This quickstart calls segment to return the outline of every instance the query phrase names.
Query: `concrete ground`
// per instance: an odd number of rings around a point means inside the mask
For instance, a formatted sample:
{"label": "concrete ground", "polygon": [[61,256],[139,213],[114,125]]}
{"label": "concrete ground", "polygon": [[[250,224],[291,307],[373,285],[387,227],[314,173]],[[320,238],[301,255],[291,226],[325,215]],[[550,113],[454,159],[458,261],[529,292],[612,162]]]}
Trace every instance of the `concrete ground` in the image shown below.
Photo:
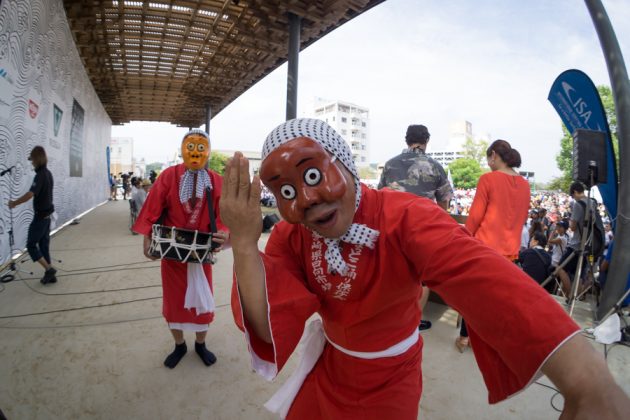
{"label": "concrete ground", "polygon": [[[230,251],[222,253],[214,268],[216,317],[208,333],[207,346],[218,356],[218,363],[206,368],[192,350],[193,335],[188,334],[189,352],[174,370],[166,369],[161,363],[174,344],[161,315],[161,290],[158,263],[146,260],[141,253],[142,237],[131,235],[128,229],[128,201],[107,202],[84,216],[79,224],[67,226],[52,238],[52,256],[60,260],[57,284],[44,286],[39,283],[42,269],[28,261],[19,265],[22,269],[35,271],[35,275],[21,273],[17,280],[0,286],[0,408],[8,419],[233,419],[272,419],[262,406],[291,372],[296,360],[295,355],[276,381],[270,384],[252,372],[243,336],[234,325],[229,304],[232,258]],[[419,417],[430,420],[475,419],[556,419],[560,414],[551,406],[562,407],[562,397],[547,387],[535,384],[508,401],[492,406],[487,405],[487,394],[471,351],[460,354],[453,345],[457,314],[443,305],[429,303],[424,317],[433,321],[433,328],[423,333],[425,341],[423,370],[424,390]],[[607,362],[619,383],[630,395],[630,348],[618,345],[610,349]],[[587,306],[579,306],[574,317],[584,326],[589,326],[590,312]],[[545,377],[537,382],[550,385]]]}

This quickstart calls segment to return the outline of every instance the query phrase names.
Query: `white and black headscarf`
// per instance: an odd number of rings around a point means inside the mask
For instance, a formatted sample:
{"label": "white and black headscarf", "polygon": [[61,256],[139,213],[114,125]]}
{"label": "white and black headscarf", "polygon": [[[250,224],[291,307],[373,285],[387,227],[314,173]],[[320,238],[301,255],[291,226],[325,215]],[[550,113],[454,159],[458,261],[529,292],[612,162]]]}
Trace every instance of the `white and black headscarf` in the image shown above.
{"label": "white and black headscarf", "polygon": [[[193,190],[194,189],[196,198],[201,199],[203,198],[203,194],[207,187],[211,189],[213,188],[208,172],[204,169],[195,171],[187,169],[182,176],[180,182],[179,193],[180,203],[186,203],[191,199]],[[182,143],[188,136],[195,135],[202,136],[209,140],[208,134],[204,131],[200,129],[192,129],[183,136]],[[197,178],[196,185],[194,185],[195,174],[197,174]]]}
{"label": "white and black headscarf", "polygon": [[[354,164],[350,148],[343,138],[330,126],[322,120],[306,118],[300,118],[287,121],[274,129],[267,137],[264,143],[262,153],[262,162],[272,152],[281,145],[299,137],[307,137],[317,142],[333,156],[333,160],[338,159],[353,176],[356,194],[355,201],[355,211],[359,208],[361,197],[361,188],[358,173]],[[334,239],[324,238],[327,248],[325,255],[329,272],[334,272],[344,275],[347,271],[347,266],[340,253],[339,245],[340,241],[352,244],[362,245],[373,249],[379,236],[379,232],[363,224],[353,223],[342,237]]]}

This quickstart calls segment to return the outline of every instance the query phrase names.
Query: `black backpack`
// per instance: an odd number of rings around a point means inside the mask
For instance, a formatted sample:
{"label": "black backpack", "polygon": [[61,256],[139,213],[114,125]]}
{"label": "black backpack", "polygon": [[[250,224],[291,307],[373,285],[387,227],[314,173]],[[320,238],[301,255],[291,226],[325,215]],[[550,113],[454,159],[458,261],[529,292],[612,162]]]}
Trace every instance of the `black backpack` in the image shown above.
{"label": "black backpack", "polygon": [[[586,247],[589,253],[593,255],[596,260],[601,256],[602,256],[605,250],[605,232],[602,219],[597,209],[597,202],[595,199],[591,198],[593,206],[589,206],[590,216],[593,221],[593,232],[591,245]],[[586,223],[586,203],[581,200],[576,200],[582,208],[584,213],[584,225],[580,227],[580,233],[583,234],[583,229]]]}

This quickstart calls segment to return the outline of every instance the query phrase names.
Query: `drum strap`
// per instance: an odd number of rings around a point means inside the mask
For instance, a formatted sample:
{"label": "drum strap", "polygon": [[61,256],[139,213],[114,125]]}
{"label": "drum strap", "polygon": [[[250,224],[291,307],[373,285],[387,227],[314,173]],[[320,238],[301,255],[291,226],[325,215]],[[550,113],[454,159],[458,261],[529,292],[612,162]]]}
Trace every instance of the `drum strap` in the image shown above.
{"label": "drum strap", "polygon": [[217,231],[215,215],[212,200],[212,192],[211,188],[207,187],[206,190],[206,195],[210,220],[210,232],[212,233],[216,233]]}

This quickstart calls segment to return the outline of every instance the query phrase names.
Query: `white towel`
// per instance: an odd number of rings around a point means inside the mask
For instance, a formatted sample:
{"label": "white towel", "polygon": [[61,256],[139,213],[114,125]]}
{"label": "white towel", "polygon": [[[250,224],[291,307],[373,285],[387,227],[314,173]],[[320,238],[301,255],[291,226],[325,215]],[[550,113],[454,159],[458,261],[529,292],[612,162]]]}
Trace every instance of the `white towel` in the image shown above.
{"label": "white towel", "polygon": [[267,410],[280,415],[283,420],[286,416],[298,392],[307,376],[313,368],[323,351],[326,340],[321,320],[315,320],[309,323],[301,340],[303,354],[302,352],[299,364],[292,374],[278,390],[264,405]]}
{"label": "white towel", "polygon": [[196,263],[187,263],[187,286],[184,307],[187,309],[195,308],[197,315],[212,312],[214,312],[215,304],[213,296],[203,269],[202,264]]}

